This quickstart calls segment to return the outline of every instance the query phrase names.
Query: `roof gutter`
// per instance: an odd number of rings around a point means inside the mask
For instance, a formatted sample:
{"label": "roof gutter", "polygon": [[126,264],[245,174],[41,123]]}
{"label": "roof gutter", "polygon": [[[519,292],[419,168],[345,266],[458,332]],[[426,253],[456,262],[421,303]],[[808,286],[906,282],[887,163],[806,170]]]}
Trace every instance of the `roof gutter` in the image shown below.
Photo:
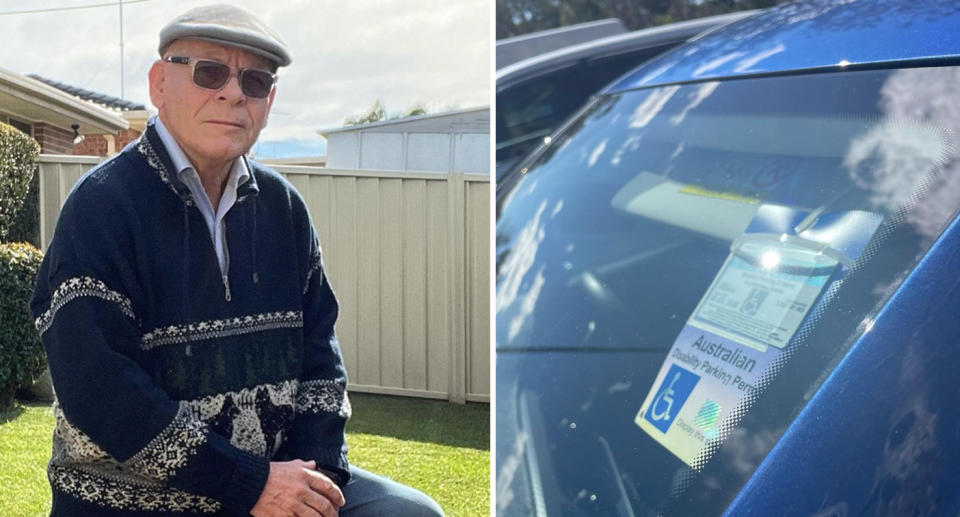
{"label": "roof gutter", "polygon": [[434,119],[470,113],[474,112],[481,113],[489,110],[490,106],[479,106],[475,107],[465,108],[445,112],[429,113],[422,115],[386,120],[349,126],[343,126],[317,130],[317,134],[322,136],[359,130],[407,123],[416,121]]}
{"label": "roof gutter", "polygon": [[38,81],[4,69],[0,67],[0,91],[23,101],[72,119],[83,125],[90,126],[104,132],[114,132],[126,129],[130,126],[120,115],[73,96],[67,93]]}

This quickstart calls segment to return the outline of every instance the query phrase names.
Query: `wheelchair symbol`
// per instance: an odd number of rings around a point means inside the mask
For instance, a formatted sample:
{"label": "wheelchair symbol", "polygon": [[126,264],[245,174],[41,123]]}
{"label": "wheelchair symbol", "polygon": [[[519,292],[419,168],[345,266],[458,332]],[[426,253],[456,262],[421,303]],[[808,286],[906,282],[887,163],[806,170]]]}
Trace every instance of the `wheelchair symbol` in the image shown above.
{"label": "wheelchair symbol", "polygon": [[645,412],[644,418],[651,424],[665,434],[678,414],[701,377],[676,365],[672,365],[664,378],[663,383]]}
{"label": "wheelchair symbol", "polygon": [[[658,396],[653,401],[650,414],[653,420],[659,421],[672,419],[670,413],[674,402],[673,397],[675,392],[673,387],[680,377],[681,373],[677,371],[670,382],[669,386],[662,390]],[[658,408],[665,402],[667,407],[662,411],[658,411]]]}

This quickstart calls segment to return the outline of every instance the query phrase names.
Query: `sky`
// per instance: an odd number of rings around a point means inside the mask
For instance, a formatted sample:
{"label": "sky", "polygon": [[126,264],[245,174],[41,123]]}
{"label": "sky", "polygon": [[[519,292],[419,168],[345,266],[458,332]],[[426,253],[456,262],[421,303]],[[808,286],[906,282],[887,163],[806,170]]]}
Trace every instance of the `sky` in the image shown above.
{"label": "sky", "polygon": [[[242,0],[233,2],[256,13],[284,39],[294,56],[292,66],[279,69],[276,100],[267,126],[253,152],[259,157],[312,156],[325,154],[325,145],[317,130],[341,126],[345,118],[365,112],[379,98],[390,112],[400,112],[421,103],[433,111],[454,107],[463,108],[489,105],[491,84],[490,63],[490,0],[366,0],[344,1],[316,0]],[[0,67],[24,74],[35,73],[44,77],[119,97],[121,93],[120,8],[117,1],[105,0],[33,0],[29,2],[0,0],[0,34],[4,35],[4,52],[0,53]],[[158,32],[168,21],[195,6],[218,2],[189,0],[123,0],[123,98],[151,107],[146,73],[157,56]],[[103,7],[14,14],[6,13],[107,4]]]}

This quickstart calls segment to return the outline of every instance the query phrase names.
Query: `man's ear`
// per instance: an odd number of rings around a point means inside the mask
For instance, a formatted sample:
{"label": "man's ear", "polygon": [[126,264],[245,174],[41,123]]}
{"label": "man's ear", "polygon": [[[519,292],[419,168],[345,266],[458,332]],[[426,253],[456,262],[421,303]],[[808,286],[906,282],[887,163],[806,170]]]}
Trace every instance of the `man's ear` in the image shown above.
{"label": "man's ear", "polygon": [[158,60],[153,63],[148,73],[150,98],[153,105],[159,110],[163,108],[164,100],[164,64],[162,60]]}

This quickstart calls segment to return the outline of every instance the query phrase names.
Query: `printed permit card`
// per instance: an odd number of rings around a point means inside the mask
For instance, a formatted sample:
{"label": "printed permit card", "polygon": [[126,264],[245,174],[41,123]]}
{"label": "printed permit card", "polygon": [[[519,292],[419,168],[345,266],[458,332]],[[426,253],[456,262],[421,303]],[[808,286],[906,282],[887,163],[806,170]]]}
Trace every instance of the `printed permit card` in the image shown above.
{"label": "printed permit card", "polygon": [[765,204],[760,207],[744,234],[731,245],[731,252],[673,344],[634,420],[646,433],[691,467],[698,468],[698,461],[709,444],[722,438],[719,431],[725,420],[762,388],[760,378],[792,339],[826,288],[845,271],[860,254],[881,222],[879,215],[866,212],[822,213],[803,211]]}
{"label": "printed permit card", "polygon": [[760,238],[752,239],[743,238],[733,246],[733,250],[690,319],[690,323],[764,352],[770,346],[781,348],[786,346],[811,308],[839,263],[838,259],[830,256],[818,248],[793,243],[784,237],[769,239]]}

